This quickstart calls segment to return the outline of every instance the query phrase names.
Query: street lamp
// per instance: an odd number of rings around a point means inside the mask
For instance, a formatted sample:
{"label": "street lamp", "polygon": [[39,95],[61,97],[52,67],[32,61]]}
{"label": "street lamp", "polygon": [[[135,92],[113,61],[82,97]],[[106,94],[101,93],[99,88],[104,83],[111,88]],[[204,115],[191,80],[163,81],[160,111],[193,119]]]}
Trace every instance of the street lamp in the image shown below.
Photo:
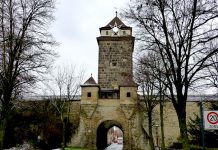
{"label": "street lamp", "polygon": [[156,131],[156,143],[157,147],[159,147],[159,143],[158,130],[159,125],[157,123],[155,126],[154,124]]}
{"label": "street lamp", "polygon": [[201,100],[200,103],[200,117],[201,115],[200,119],[201,117],[200,121],[201,125],[200,123],[201,126],[200,127],[202,138],[202,144],[203,150],[205,150],[205,145],[204,132],[204,119],[203,114],[204,110],[203,105],[203,100]]}

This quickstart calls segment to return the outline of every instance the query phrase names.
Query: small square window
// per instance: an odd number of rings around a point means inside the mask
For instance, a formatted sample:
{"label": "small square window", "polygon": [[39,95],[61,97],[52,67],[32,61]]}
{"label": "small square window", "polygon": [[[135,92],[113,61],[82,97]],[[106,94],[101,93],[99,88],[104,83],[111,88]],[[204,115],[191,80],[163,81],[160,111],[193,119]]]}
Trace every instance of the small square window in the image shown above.
{"label": "small square window", "polygon": [[112,65],[113,66],[115,67],[117,64],[116,62],[113,62]]}
{"label": "small square window", "polygon": [[131,97],[131,93],[129,92],[127,92],[126,96],[129,97]]}
{"label": "small square window", "polygon": [[91,97],[91,92],[88,92],[87,95],[87,97]]}

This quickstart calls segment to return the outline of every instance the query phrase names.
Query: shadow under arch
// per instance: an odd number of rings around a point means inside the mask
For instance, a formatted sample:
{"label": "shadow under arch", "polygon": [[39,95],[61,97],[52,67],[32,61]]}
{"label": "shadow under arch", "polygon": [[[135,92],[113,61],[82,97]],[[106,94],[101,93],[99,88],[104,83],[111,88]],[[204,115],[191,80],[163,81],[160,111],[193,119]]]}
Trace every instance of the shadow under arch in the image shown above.
{"label": "shadow under arch", "polygon": [[103,122],[98,126],[97,131],[97,135],[96,144],[97,150],[103,150],[108,146],[107,143],[107,133],[110,128],[114,126],[118,127],[123,133],[123,129],[122,126],[119,122],[112,120],[107,120]]}

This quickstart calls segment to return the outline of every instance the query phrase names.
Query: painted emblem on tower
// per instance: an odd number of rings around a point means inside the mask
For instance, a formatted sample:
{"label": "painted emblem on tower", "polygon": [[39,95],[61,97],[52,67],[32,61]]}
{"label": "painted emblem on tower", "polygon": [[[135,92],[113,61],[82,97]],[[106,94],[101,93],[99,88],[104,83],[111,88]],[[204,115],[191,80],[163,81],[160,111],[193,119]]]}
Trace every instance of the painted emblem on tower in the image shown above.
{"label": "painted emblem on tower", "polygon": [[121,25],[117,25],[116,21],[114,24],[115,25],[110,25],[111,28],[113,32],[113,35],[118,35],[119,31],[122,26],[122,23]]}
{"label": "painted emblem on tower", "polygon": [[[100,35],[97,39],[99,49],[98,72],[98,84],[92,76],[81,86],[81,101],[80,105],[81,111],[79,127],[76,135],[72,139],[71,144],[78,147],[87,147],[90,149],[97,150],[104,149],[113,142],[121,142],[123,150],[147,149],[148,143],[147,145],[148,140],[144,134],[140,118],[140,114],[137,109],[138,103],[137,86],[132,78],[132,55],[134,47],[134,41],[135,39],[132,35],[132,28],[124,24],[116,15],[106,26],[100,28]],[[115,128],[119,128],[121,134],[112,134],[110,131]],[[122,141],[117,140],[122,138]]]}

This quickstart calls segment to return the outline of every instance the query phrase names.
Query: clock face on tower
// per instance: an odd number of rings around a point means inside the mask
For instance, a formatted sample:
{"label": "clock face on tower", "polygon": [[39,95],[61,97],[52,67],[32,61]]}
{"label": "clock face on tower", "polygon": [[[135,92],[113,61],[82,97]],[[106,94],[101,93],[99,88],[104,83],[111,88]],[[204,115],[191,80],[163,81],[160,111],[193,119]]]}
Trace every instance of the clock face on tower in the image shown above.
{"label": "clock face on tower", "polygon": [[113,32],[113,35],[118,35],[119,33],[119,31],[122,25],[119,25],[119,27],[115,21],[114,25],[110,25],[111,28]]}

